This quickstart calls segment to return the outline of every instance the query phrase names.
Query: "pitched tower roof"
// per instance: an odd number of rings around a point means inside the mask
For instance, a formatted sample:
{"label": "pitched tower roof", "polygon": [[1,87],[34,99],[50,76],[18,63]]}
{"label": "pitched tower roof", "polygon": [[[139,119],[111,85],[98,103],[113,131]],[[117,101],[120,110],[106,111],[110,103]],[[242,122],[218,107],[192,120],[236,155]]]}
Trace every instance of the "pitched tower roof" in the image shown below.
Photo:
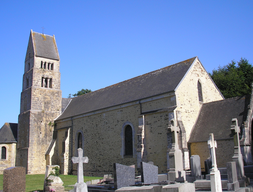
{"label": "pitched tower roof", "polygon": [[35,32],[31,30],[31,32],[28,47],[28,51],[30,46],[32,46],[34,56],[41,57],[56,60],[60,60],[59,55],[56,43],[55,38],[54,36],[47,35]]}
{"label": "pitched tower roof", "polygon": [[59,120],[75,116],[102,109],[143,99],[174,91],[177,86],[185,75],[186,73],[197,57],[192,58],[152,72],[115,84],[108,87],[73,98],[67,108],[57,120]]}

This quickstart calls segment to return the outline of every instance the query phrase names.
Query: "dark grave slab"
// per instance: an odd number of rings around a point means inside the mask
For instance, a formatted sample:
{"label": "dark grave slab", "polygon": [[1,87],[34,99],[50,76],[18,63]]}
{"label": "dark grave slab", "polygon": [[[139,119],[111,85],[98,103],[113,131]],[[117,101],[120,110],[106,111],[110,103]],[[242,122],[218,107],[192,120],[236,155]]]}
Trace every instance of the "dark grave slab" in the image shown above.
{"label": "dark grave slab", "polygon": [[141,173],[142,183],[145,184],[153,184],[158,183],[158,167],[149,163],[142,162],[141,165]]}
{"label": "dark grave slab", "polygon": [[118,189],[122,187],[127,187],[133,185],[135,185],[135,167],[131,166],[126,166],[121,164],[115,163],[114,166],[114,185],[115,189]]}
{"label": "dark grave slab", "polygon": [[26,182],[26,172],[25,167],[11,167],[4,170],[3,179],[3,191],[6,192],[15,192],[13,191],[21,192],[25,192]]}

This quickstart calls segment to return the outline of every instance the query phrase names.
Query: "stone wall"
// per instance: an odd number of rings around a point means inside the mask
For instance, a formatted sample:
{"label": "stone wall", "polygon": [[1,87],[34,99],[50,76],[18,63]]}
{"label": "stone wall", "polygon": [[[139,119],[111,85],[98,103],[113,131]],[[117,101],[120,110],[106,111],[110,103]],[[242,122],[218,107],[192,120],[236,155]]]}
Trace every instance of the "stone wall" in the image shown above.
{"label": "stone wall", "polygon": [[[218,140],[217,142],[216,155],[216,159],[218,167],[226,167],[227,163],[227,162],[232,161],[232,157],[234,152],[234,144],[233,139],[229,139],[231,140]],[[198,155],[200,156],[201,166],[201,170],[204,171],[205,169],[204,161],[210,156],[210,154],[207,142],[199,142],[197,143],[191,143],[190,145],[190,149],[191,155]]]}
{"label": "stone wall", "polygon": [[[218,100],[222,100],[223,98],[221,94],[200,62],[197,60],[192,66],[185,77],[176,90],[176,96],[177,106],[176,110],[180,112],[183,123],[186,130],[186,136],[188,142],[189,137],[193,127],[199,114],[200,108],[201,110],[202,103],[205,103]],[[199,101],[198,92],[198,81],[201,83],[202,87],[203,102]]]}
{"label": "stone wall", "polygon": [[[9,144],[0,144],[0,174],[3,174],[4,169],[8,168],[9,167],[13,167],[15,166],[16,150],[16,143],[11,143]],[[2,147],[5,147],[6,149],[6,159],[2,159]]]}
{"label": "stone wall", "polygon": [[[159,168],[159,173],[166,173],[167,169],[167,159],[166,155],[168,143],[167,142],[167,136],[168,118],[169,110],[164,110],[156,112],[152,111],[167,108],[175,105],[175,101],[174,94],[167,94],[151,99],[146,99],[142,101],[129,103],[128,105],[120,106],[99,111],[93,115],[83,115],[79,117],[75,117],[62,121],[56,121],[57,125],[57,142],[55,151],[58,155],[58,162],[53,162],[58,164],[62,162],[61,157],[63,149],[65,136],[66,131],[70,128],[69,153],[69,160],[73,156],[77,156],[77,151],[78,133],[81,133],[83,137],[83,142],[84,156],[88,156],[89,160],[89,163],[84,165],[84,174],[87,175],[101,176],[113,172],[113,163],[118,163],[128,165],[137,164],[137,134],[139,123],[139,117],[142,111],[145,121],[145,138],[147,142],[145,142],[145,152],[146,154],[143,160],[147,162],[152,160]],[[134,137],[133,142],[133,156],[125,156],[124,151],[124,129],[128,124],[132,127]],[[73,165],[71,161],[69,161],[69,171],[75,174],[76,170],[76,165]],[[72,123],[73,125],[73,130],[71,131]]]}

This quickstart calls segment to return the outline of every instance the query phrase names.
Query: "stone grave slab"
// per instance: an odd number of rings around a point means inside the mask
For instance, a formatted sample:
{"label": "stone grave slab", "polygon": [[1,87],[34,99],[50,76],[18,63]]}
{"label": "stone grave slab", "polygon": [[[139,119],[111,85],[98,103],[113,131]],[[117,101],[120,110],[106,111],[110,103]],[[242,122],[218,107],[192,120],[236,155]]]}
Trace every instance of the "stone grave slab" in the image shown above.
{"label": "stone grave slab", "polygon": [[202,178],[201,177],[201,168],[200,159],[199,155],[192,155],[190,158],[191,175],[194,179],[194,180]]}
{"label": "stone grave slab", "polygon": [[114,185],[115,189],[118,189],[122,187],[127,187],[133,185],[135,185],[135,168],[132,166],[128,166],[116,163],[114,165]]}
{"label": "stone grave slab", "polygon": [[63,182],[60,177],[52,175],[50,175],[47,179],[46,181],[45,192],[57,191],[58,192],[62,192],[66,191],[64,189]]}
{"label": "stone grave slab", "polygon": [[228,190],[230,190],[234,191],[238,190],[240,186],[239,187],[239,183],[237,177],[236,163],[234,162],[228,162],[227,165],[227,171],[228,181],[227,186]]}
{"label": "stone grave slab", "polygon": [[16,191],[21,192],[25,192],[26,184],[26,171],[25,167],[12,167],[5,169],[3,175],[3,191],[6,192],[12,192]]}
{"label": "stone grave slab", "polygon": [[141,175],[142,180],[141,180],[143,184],[153,184],[158,183],[158,166],[153,165],[149,163],[141,162]]}
{"label": "stone grave slab", "polygon": [[195,192],[195,185],[192,183],[175,183],[177,184],[173,184],[167,185],[162,187],[162,192]]}
{"label": "stone grave slab", "polygon": [[162,190],[162,186],[157,185],[154,185],[150,186],[137,186],[127,187],[123,187],[115,191],[118,192],[141,192],[139,191],[148,192],[161,192]]}

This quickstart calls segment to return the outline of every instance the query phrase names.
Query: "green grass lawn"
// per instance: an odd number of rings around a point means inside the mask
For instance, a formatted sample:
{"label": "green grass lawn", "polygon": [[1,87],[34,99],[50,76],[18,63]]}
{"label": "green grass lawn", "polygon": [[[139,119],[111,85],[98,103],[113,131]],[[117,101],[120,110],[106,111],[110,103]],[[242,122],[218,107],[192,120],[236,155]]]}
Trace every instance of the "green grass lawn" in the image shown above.
{"label": "green grass lawn", "polygon": [[[44,180],[45,175],[26,175],[26,192],[38,191],[42,191],[43,190]],[[77,181],[77,176],[75,175],[60,175],[60,177],[62,180],[64,184],[65,190],[68,191],[74,188],[74,187],[70,185],[74,185]],[[90,181],[96,179],[101,179],[101,177],[92,177],[84,176],[84,181]],[[0,190],[4,189],[3,188],[3,175],[0,175]]]}

